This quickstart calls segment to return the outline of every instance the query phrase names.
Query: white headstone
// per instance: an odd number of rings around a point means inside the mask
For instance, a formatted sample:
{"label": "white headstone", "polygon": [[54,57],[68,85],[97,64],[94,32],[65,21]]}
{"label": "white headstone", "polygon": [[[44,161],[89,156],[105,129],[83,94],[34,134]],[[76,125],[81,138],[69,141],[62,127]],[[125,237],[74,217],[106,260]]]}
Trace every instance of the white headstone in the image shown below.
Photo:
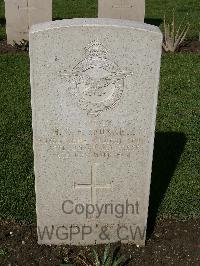
{"label": "white headstone", "polygon": [[7,44],[14,44],[14,42],[19,43],[23,40],[28,40],[28,35],[30,27],[35,24],[52,20],[52,0],[5,0],[5,12],[6,22]]}
{"label": "white headstone", "polygon": [[145,12],[145,0],[98,0],[98,17],[101,18],[107,18],[122,19],[126,19],[131,20],[144,22]]}
{"label": "white headstone", "polygon": [[34,161],[36,182],[38,241],[41,244],[68,244],[83,245],[119,241],[144,245],[148,208],[157,101],[162,37],[159,29],[153,26],[129,21],[96,19],[74,19],[42,24],[33,26],[30,35],[31,84],[32,90],[33,130]]}

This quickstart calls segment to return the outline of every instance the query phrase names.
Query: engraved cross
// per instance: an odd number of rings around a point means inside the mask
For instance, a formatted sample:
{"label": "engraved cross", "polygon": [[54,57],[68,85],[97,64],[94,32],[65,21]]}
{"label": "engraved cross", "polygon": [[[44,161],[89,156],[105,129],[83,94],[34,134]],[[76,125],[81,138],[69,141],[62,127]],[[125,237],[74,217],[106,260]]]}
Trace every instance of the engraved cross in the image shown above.
{"label": "engraved cross", "polygon": [[90,182],[86,183],[78,183],[74,182],[74,189],[89,189],[90,191],[91,203],[94,204],[96,203],[96,190],[99,189],[112,189],[112,184],[108,184],[102,185],[97,184],[96,177],[94,173],[93,165],[92,167],[91,165],[90,174]]}

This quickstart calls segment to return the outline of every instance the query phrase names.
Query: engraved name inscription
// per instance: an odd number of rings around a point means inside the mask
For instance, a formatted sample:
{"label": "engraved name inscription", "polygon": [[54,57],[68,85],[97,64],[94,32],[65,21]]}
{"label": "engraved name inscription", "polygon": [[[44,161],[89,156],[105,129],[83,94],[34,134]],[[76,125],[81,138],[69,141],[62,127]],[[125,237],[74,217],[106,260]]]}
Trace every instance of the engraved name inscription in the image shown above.
{"label": "engraved name inscription", "polygon": [[135,130],[128,130],[124,128],[113,128],[103,127],[98,129],[86,131],[78,130],[78,132],[73,132],[69,130],[65,133],[57,131],[59,130],[54,131],[54,135],[52,139],[45,141],[50,144],[50,150],[55,150],[55,151],[60,159],[64,160],[68,158],[90,158],[92,157],[109,159],[110,158],[119,158],[119,159],[123,157],[129,159],[133,153],[137,152],[143,141],[144,141],[142,137],[135,135]]}

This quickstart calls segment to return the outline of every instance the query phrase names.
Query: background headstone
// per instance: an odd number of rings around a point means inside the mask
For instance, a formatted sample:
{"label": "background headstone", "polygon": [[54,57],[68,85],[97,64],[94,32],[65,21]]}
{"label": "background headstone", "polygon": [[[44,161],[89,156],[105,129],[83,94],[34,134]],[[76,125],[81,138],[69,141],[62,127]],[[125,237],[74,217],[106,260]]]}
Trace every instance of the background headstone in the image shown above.
{"label": "background headstone", "polygon": [[52,0],[5,0],[5,12],[6,22],[7,44],[14,44],[14,42],[19,43],[23,40],[28,40],[28,36],[29,30],[31,26],[38,23],[52,20]]}
{"label": "background headstone", "polygon": [[[144,245],[147,219],[152,160],[160,64],[162,35],[157,27],[135,22],[107,19],[73,19],[41,24],[33,26],[30,33],[30,48],[33,128],[34,164],[35,169],[37,210],[38,240],[39,244],[92,244],[119,241]],[[97,205],[103,211],[98,215]]]}
{"label": "background headstone", "polygon": [[145,12],[145,0],[98,0],[98,17],[101,18],[105,18],[124,19],[138,21],[144,22]]}

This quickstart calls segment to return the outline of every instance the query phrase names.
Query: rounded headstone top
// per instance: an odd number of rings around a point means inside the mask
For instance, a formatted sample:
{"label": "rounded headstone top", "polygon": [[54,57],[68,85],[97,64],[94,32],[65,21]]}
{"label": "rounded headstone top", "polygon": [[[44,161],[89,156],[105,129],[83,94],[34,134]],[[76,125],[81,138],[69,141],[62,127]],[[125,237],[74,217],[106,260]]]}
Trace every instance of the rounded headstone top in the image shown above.
{"label": "rounded headstone top", "polygon": [[89,26],[97,26],[95,27],[102,26],[112,26],[129,28],[133,28],[137,30],[150,31],[148,32],[156,33],[162,36],[162,34],[159,28],[155,26],[140,22],[128,20],[115,19],[95,18],[86,18],[88,19],[82,18],[75,18],[73,19],[69,19],[59,20],[51,22],[47,22],[38,24],[32,26],[30,30],[30,34],[33,34],[42,31],[50,30],[52,29],[69,27],[74,26]]}

